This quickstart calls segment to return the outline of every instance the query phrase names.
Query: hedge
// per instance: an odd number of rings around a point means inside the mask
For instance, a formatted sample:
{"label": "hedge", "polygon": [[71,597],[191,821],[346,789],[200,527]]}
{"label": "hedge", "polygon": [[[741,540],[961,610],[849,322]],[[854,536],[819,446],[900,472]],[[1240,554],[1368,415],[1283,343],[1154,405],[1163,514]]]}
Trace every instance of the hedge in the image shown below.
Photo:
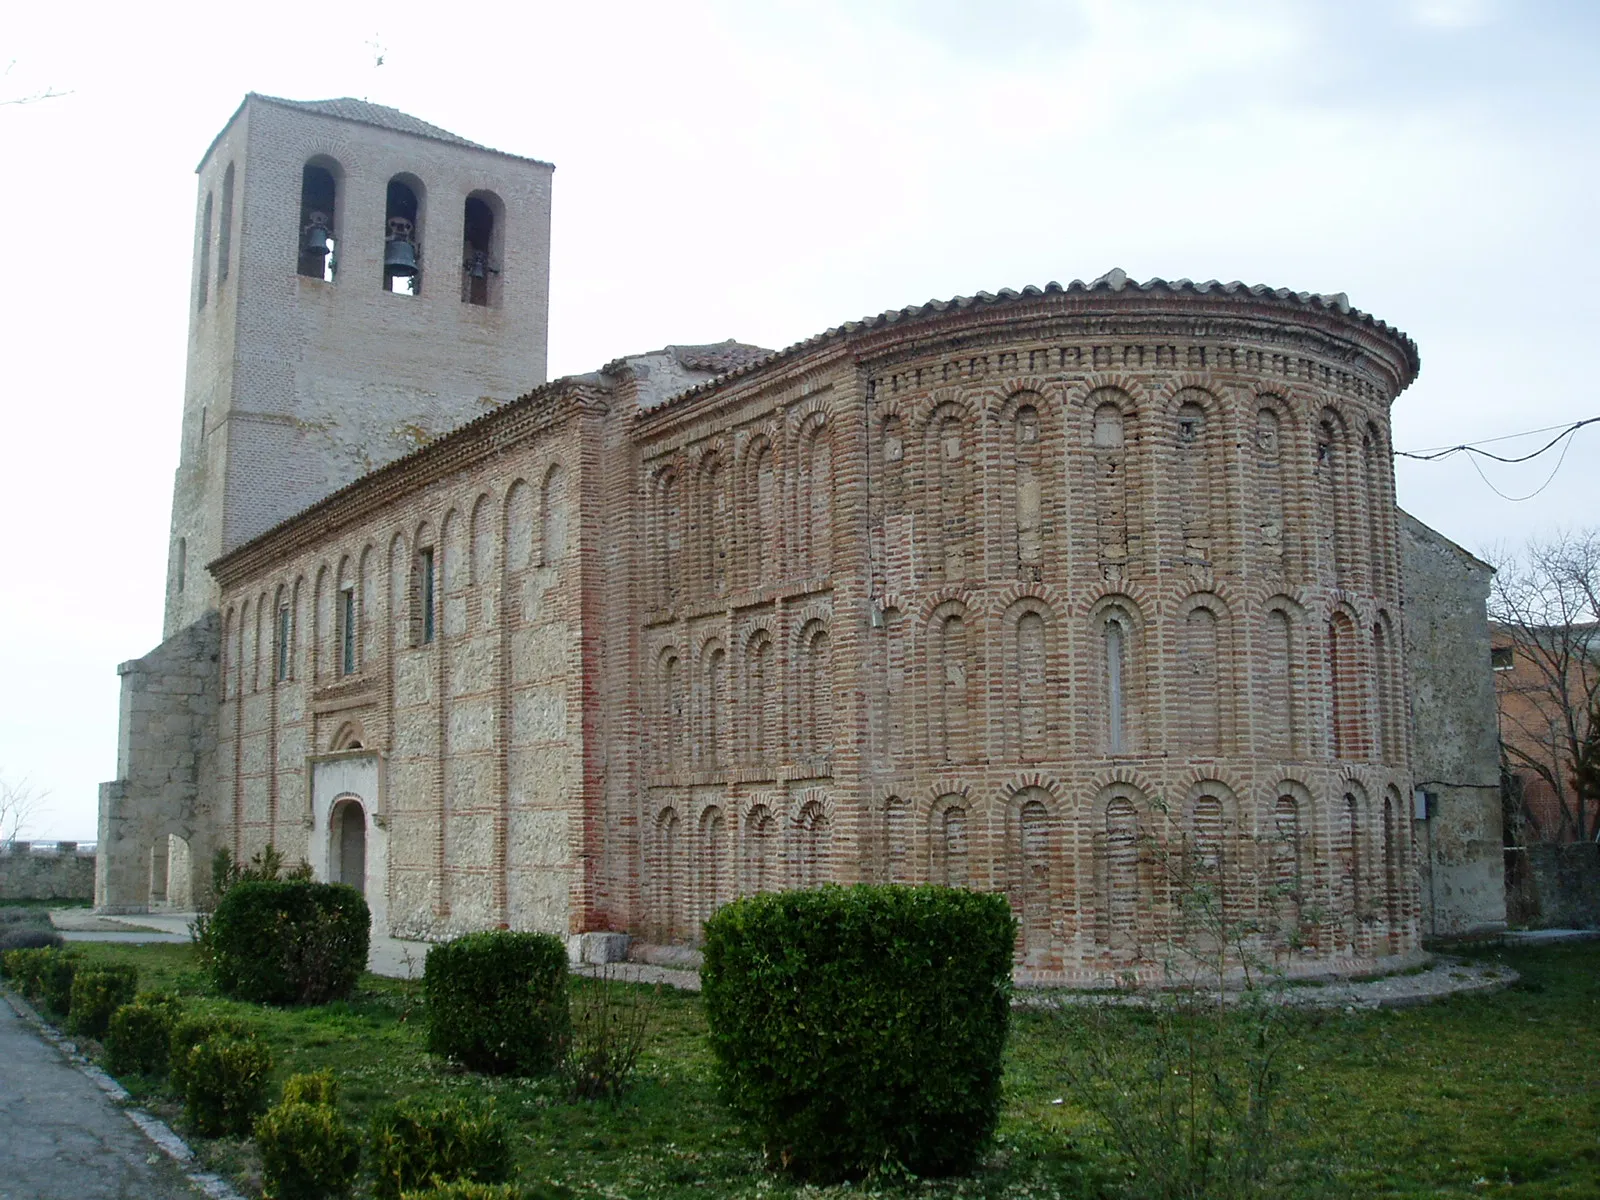
{"label": "hedge", "polygon": [[280,1005],[301,1003],[318,1004],[348,996],[366,965],[370,932],[370,912],[362,897],[352,886],[297,880],[243,882],[231,888],[216,907],[207,933],[213,981],[221,993],[238,999]]}
{"label": "hedge", "polygon": [[924,1176],[959,1173],[974,1167],[992,1137],[1000,1113],[1002,1054],[1008,1027],[1011,968],[1016,925],[1006,899],[997,895],[945,888],[864,885],[751,896],[723,907],[705,924],[702,993],[721,1093],[769,1158],[799,1177],[831,1182],[894,1166]]}
{"label": "hedge", "polygon": [[71,987],[69,1032],[104,1040],[114,1012],[135,1000],[138,983],[138,969],[133,964],[108,964],[94,967],[84,967],[76,971]]}
{"label": "hedge", "polygon": [[119,1008],[112,1014],[104,1041],[107,1070],[116,1075],[135,1073],[157,1076],[167,1072],[173,1027],[181,1015],[181,1006],[175,997],[162,993],[144,993],[135,997],[134,1001]]}
{"label": "hedge", "polygon": [[334,1106],[287,1098],[256,1121],[254,1135],[262,1166],[264,1200],[321,1200],[349,1196],[360,1164],[360,1140]]}
{"label": "hedge", "polygon": [[369,1141],[374,1195],[379,1200],[397,1200],[404,1192],[459,1181],[492,1184],[508,1181],[513,1168],[507,1128],[490,1105],[480,1107],[459,1102],[429,1103],[412,1100],[382,1107],[373,1116]]}
{"label": "hedge", "polygon": [[429,950],[424,971],[429,1050],[455,1060],[473,1071],[495,1074],[536,1075],[551,1071],[557,1064],[570,1029],[567,982],[567,955],[562,941],[548,934],[493,931],[466,935]]}

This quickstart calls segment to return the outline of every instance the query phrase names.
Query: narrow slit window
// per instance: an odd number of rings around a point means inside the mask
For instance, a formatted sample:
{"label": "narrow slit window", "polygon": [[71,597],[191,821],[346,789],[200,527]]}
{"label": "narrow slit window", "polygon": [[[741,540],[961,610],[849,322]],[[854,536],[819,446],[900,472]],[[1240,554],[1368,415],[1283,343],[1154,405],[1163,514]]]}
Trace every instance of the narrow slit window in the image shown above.
{"label": "narrow slit window", "polygon": [[217,235],[218,252],[217,269],[217,283],[219,287],[227,280],[230,271],[231,231],[233,214],[235,173],[234,166],[231,162],[226,169],[223,181],[219,223]]}
{"label": "narrow slit window", "polygon": [[200,237],[200,260],[198,285],[197,308],[204,308],[208,298],[209,273],[211,268],[211,250],[214,201],[212,193],[208,192],[203,203]]}
{"label": "narrow slit window", "polygon": [[431,644],[435,638],[435,573],[434,550],[430,547],[419,551],[418,574],[418,602],[421,610],[420,637],[422,644]]}
{"label": "narrow slit window", "polygon": [[1107,694],[1107,731],[1108,751],[1113,755],[1123,753],[1125,745],[1124,676],[1125,654],[1123,629],[1120,622],[1114,619],[1107,621],[1104,632]]}
{"label": "narrow slit window", "polygon": [[283,605],[278,608],[277,619],[276,658],[276,680],[282,682],[288,679],[291,654],[292,620],[290,606]]}
{"label": "narrow slit window", "polygon": [[345,588],[340,591],[340,617],[341,671],[344,675],[354,674],[356,669],[356,613],[355,592],[353,588]]}
{"label": "narrow slit window", "polygon": [[181,537],[177,541],[176,554],[176,589],[180,594],[184,591],[186,580],[186,539]]}

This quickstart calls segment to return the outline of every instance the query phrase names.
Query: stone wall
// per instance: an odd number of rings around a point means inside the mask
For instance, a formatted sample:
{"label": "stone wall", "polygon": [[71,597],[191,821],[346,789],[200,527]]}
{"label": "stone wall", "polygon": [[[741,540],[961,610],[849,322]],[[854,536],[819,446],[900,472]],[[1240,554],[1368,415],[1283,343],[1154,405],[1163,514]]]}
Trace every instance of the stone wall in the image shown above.
{"label": "stone wall", "polygon": [[187,907],[208,888],[210,852],[214,844],[209,824],[213,762],[217,736],[219,617],[213,612],[169,638],[145,657],[120,664],[121,689],[117,778],[101,785],[95,892],[96,907],[109,912],[142,911],[152,906]]}
{"label": "stone wall", "polygon": [[1507,849],[1508,907],[1510,918],[1515,925],[1536,928],[1600,929],[1600,845],[1535,843],[1523,848]]}
{"label": "stone wall", "polygon": [[1429,527],[1401,513],[1408,693],[1416,786],[1431,795],[1431,815],[1415,822],[1425,930],[1432,937],[1504,928],[1506,913],[1497,720],[1486,606],[1493,569]]}
{"label": "stone wall", "polygon": [[63,842],[39,846],[24,842],[0,844],[0,901],[31,900],[89,901],[93,898],[95,881],[95,852],[91,849],[80,849],[75,842]]}

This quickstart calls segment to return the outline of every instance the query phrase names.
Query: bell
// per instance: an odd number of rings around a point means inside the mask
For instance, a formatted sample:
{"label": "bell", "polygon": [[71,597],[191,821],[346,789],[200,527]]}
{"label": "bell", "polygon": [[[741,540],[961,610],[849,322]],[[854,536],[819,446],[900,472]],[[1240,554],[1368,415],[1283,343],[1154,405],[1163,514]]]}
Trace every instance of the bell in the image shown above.
{"label": "bell", "polygon": [[418,268],[414,243],[409,240],[391,240],[385,244],[384,265],[385,275],[393,277],[404,277],[415,276],[418,272]]}
{"label": "bell", "polygon": [[325,255],[329,252],[328,243],[332,236],[326,215],[320,212],[311,212],[309,216],[309,221],[304,234],[303,251],[310,254]]}
{"label": "bell", "polygon": [[475,279],[485,279],[488,272],[486,252],[481,250],[473,250],[466,266],[469,277]]}

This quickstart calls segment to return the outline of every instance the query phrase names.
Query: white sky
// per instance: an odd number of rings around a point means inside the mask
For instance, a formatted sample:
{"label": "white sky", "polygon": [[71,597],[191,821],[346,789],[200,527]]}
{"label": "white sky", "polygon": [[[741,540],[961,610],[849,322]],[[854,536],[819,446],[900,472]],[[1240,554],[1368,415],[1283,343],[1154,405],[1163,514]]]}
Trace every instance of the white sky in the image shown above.
{"label": "white sky", "polygon": [[[1600,4],[1454,0],[1201,3],[1197,0],[950,0],[560,4],[99,5],[13,4],[0,26],[0,99],[52,86],[69,96],[0,110],[0,220],[9,282],[0,293],[0,508],[8,517],[5,585],[0,586],[0,775],[48,794],[29,832],[37,838],[94,838],[97,784],[115,774],[117,664],[158,643],[172,474],[177,462],[198,158],[248,90],[306,100],[352,95],[395,106],[476,141],[555,162],[551,375],[587,371],[625,352],[730,337],[779,348],[851,318],[932,298],[1096,276],[1117,265],[1134,276],[1233,280],[1349,294],[1352,303],[1409,332],[1421,345],[1422,377],[1394,406],[1394,442],[1401,450],[1450,444],[1600,415],[1590,371],[1599,320]],[[1594,524],[1600,425],[1579,433],[1555,481],[1527,504],[1498,500],[1464,460],[1398,468],[1401,505],[1475,551],[1568,525]],[[1513,496],[1534,490],[1555,463],[1489,472]]]}

